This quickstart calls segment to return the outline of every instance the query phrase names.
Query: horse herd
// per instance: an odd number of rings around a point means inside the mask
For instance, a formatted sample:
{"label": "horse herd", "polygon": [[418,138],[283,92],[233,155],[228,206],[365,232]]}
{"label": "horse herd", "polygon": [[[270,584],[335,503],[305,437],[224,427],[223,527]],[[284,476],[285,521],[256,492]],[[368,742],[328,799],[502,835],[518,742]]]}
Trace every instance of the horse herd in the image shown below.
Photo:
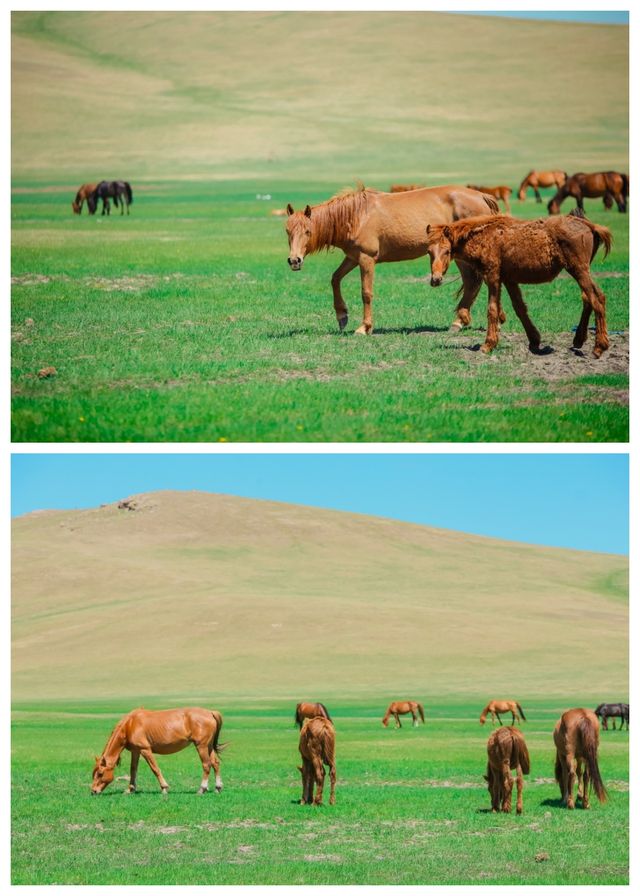
{"label": "horse herd", "polygon": [[102,200],[102,215],[110,215],[110,200],[113,199],[115,207],[120,207],[122,216],[126,208],[126,213],[129,214],[129,207],[133,201],[132,189],[129,183],[125,181],[101,181],[97,183],[82,184],[71,204],[74,214],[81,214],[84,202],[87,201],[87,209],[89,214],[96,214],[98,202]]}
{"label": "horse herd", "polygon": [[[219,742],[223,720],[220,712],[197,707],[186,708],[152,711],[141,708],[131,711],[116,724],[100,756],[95,757],[91,794],[98,795],[114,780],[114,768],[120,764],[122,752],[126,749],[131,753],[128,793],[136,792],[138,760],[143,757],[156,777],[163,794],[168,793],[168,785],[153,755],[166,755],[178,752],[193,743],[201,760],[203,774],[198,794],[208,792],[210,771],[214,768],[216,793],[222,790],[219,754],[225,746]],[[599,729],[608,730],[607,719],[618,717],[629,726],[629,704],[602,704],[593,711],[582,708],[567,709],[556,724],[552,735],[556,749],[555,778],[559,786],[563,803],[569,810],[575,807],[573,791],[576,780],[578,785],[577,797],[585,810],[589,808],[589,789],[593,790],[601,803],[608,799],[598,765]],[[500,727],[490,735],[487,745],[487,767],[485,777],[490,795],[492,811],[511,812],[513,781],[511,771],[515,769],[517,791],[516,812],[521,815],[523,808],[523,775],[530,774],[530,759],[525,739],[515,723],[527,719],[518,701],[491,700],[479,716],[482,725],[490,714],[493,725],[498,720]],[[302,763],[298,768],[302,777],[301,804],[321,805],[327,765],[330,777],[330,805],[335,803],[336,770],[335,755],[335,727],[325,704],[303,702],[296,705],[295,724],[300,728],[299,747]],[[411,713],[414,727],[425,721],[423,705],[416,701],[394,701],[389,705],[381,723],[386,727],[391,716],[395,717],[396,729],[401,727],[399,716]],[[500,714],[512,713],[512,725],[503,727]]]}

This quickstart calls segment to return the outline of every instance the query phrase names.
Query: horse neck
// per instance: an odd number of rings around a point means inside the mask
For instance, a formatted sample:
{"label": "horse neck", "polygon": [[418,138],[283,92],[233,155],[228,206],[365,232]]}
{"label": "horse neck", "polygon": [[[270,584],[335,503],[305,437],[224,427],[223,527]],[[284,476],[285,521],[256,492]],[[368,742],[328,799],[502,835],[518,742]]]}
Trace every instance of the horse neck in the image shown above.
{"label": "horse neck", "polygon": [[126,739],[124,728],[126,720],[121,720],[113,731],[108,740],[102,755],[109,767],[114,767],[125,747]]}

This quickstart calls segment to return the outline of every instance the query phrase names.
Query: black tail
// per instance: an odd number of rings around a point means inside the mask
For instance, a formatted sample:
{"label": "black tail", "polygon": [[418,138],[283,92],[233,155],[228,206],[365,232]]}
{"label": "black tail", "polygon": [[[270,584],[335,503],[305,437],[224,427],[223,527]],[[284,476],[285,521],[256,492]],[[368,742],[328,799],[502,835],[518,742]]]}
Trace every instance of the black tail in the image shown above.
{"label": "black tail", "polygon": [[218,755],[228,744],[219,744],[219,740],[223,723],[222,716],[218,711],[212,711],[212,715],[216,722],[216,729],[209,745],[209,752],[215,751]]}
{"label": "black tail", "polygon": [[125,189],[127,196],[127,201],[129,205],[132,204],[133,200],[133,196],[131,187],[129,183],[128,182],[124,182]]}
{"label": "black tail", "polygon": [[302,726],[303,721],[300,713],[300,709],[299,704],[296,708],[296,710],[294,720],[294,725],[297,725],[301,730]]}
{"label": "black tail", "polygon": [[623,182],[622,191],[622,195],[625,200],[627,199],[629,192],[629,178],[627,174],[621,173],[621,177]]}
{"label": "black tail", "polygon": [[607,793],[601,777],[597,759],[597,746],[598,728],[594,730],[589,720],[585,718],[580,722],[579,726],[582,739],[582,744],[586,763],[588,768],[592,786],[597,796],[598,800],[602,803],[607,800]]}
{"label": "black tail", "polygon": [[516,702],[516,705],[521,716],[524,721],[526,721],[526,717],[519,703]]}

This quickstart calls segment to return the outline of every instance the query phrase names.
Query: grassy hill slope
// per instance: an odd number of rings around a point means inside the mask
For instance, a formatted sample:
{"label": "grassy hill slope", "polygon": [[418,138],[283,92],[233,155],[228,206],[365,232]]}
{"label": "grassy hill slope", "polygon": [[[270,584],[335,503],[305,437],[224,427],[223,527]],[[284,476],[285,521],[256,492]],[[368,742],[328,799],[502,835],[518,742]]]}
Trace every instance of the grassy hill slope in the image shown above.
{"label": "grassy hill slope", "polygon": [[371,694],[474,695],[574,695],[627,692],[627,560],[622,557],[529,546],[359,515],[203,493],[158,492],[136,497],[135,512],[108,505],[93,510],[37,512],[15,520],[13,539],[13,697],[19,701],[55,698],[100,700],[138,695],[225,695],[268,698]]}

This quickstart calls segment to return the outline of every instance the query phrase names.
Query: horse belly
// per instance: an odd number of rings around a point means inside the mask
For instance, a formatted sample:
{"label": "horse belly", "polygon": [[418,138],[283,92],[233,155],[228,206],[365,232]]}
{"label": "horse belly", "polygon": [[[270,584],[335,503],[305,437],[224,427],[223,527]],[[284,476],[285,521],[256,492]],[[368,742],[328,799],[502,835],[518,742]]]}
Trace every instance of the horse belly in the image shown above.
{"label": "horse belly", "polygon": [[514,239],[503,244],[501,263],[501,280],[511,280],[518,283],[540,283],[552,281],[562,269],[562,262],[550,241],[542,233],[535,232],[524,235],[524,239]]}

